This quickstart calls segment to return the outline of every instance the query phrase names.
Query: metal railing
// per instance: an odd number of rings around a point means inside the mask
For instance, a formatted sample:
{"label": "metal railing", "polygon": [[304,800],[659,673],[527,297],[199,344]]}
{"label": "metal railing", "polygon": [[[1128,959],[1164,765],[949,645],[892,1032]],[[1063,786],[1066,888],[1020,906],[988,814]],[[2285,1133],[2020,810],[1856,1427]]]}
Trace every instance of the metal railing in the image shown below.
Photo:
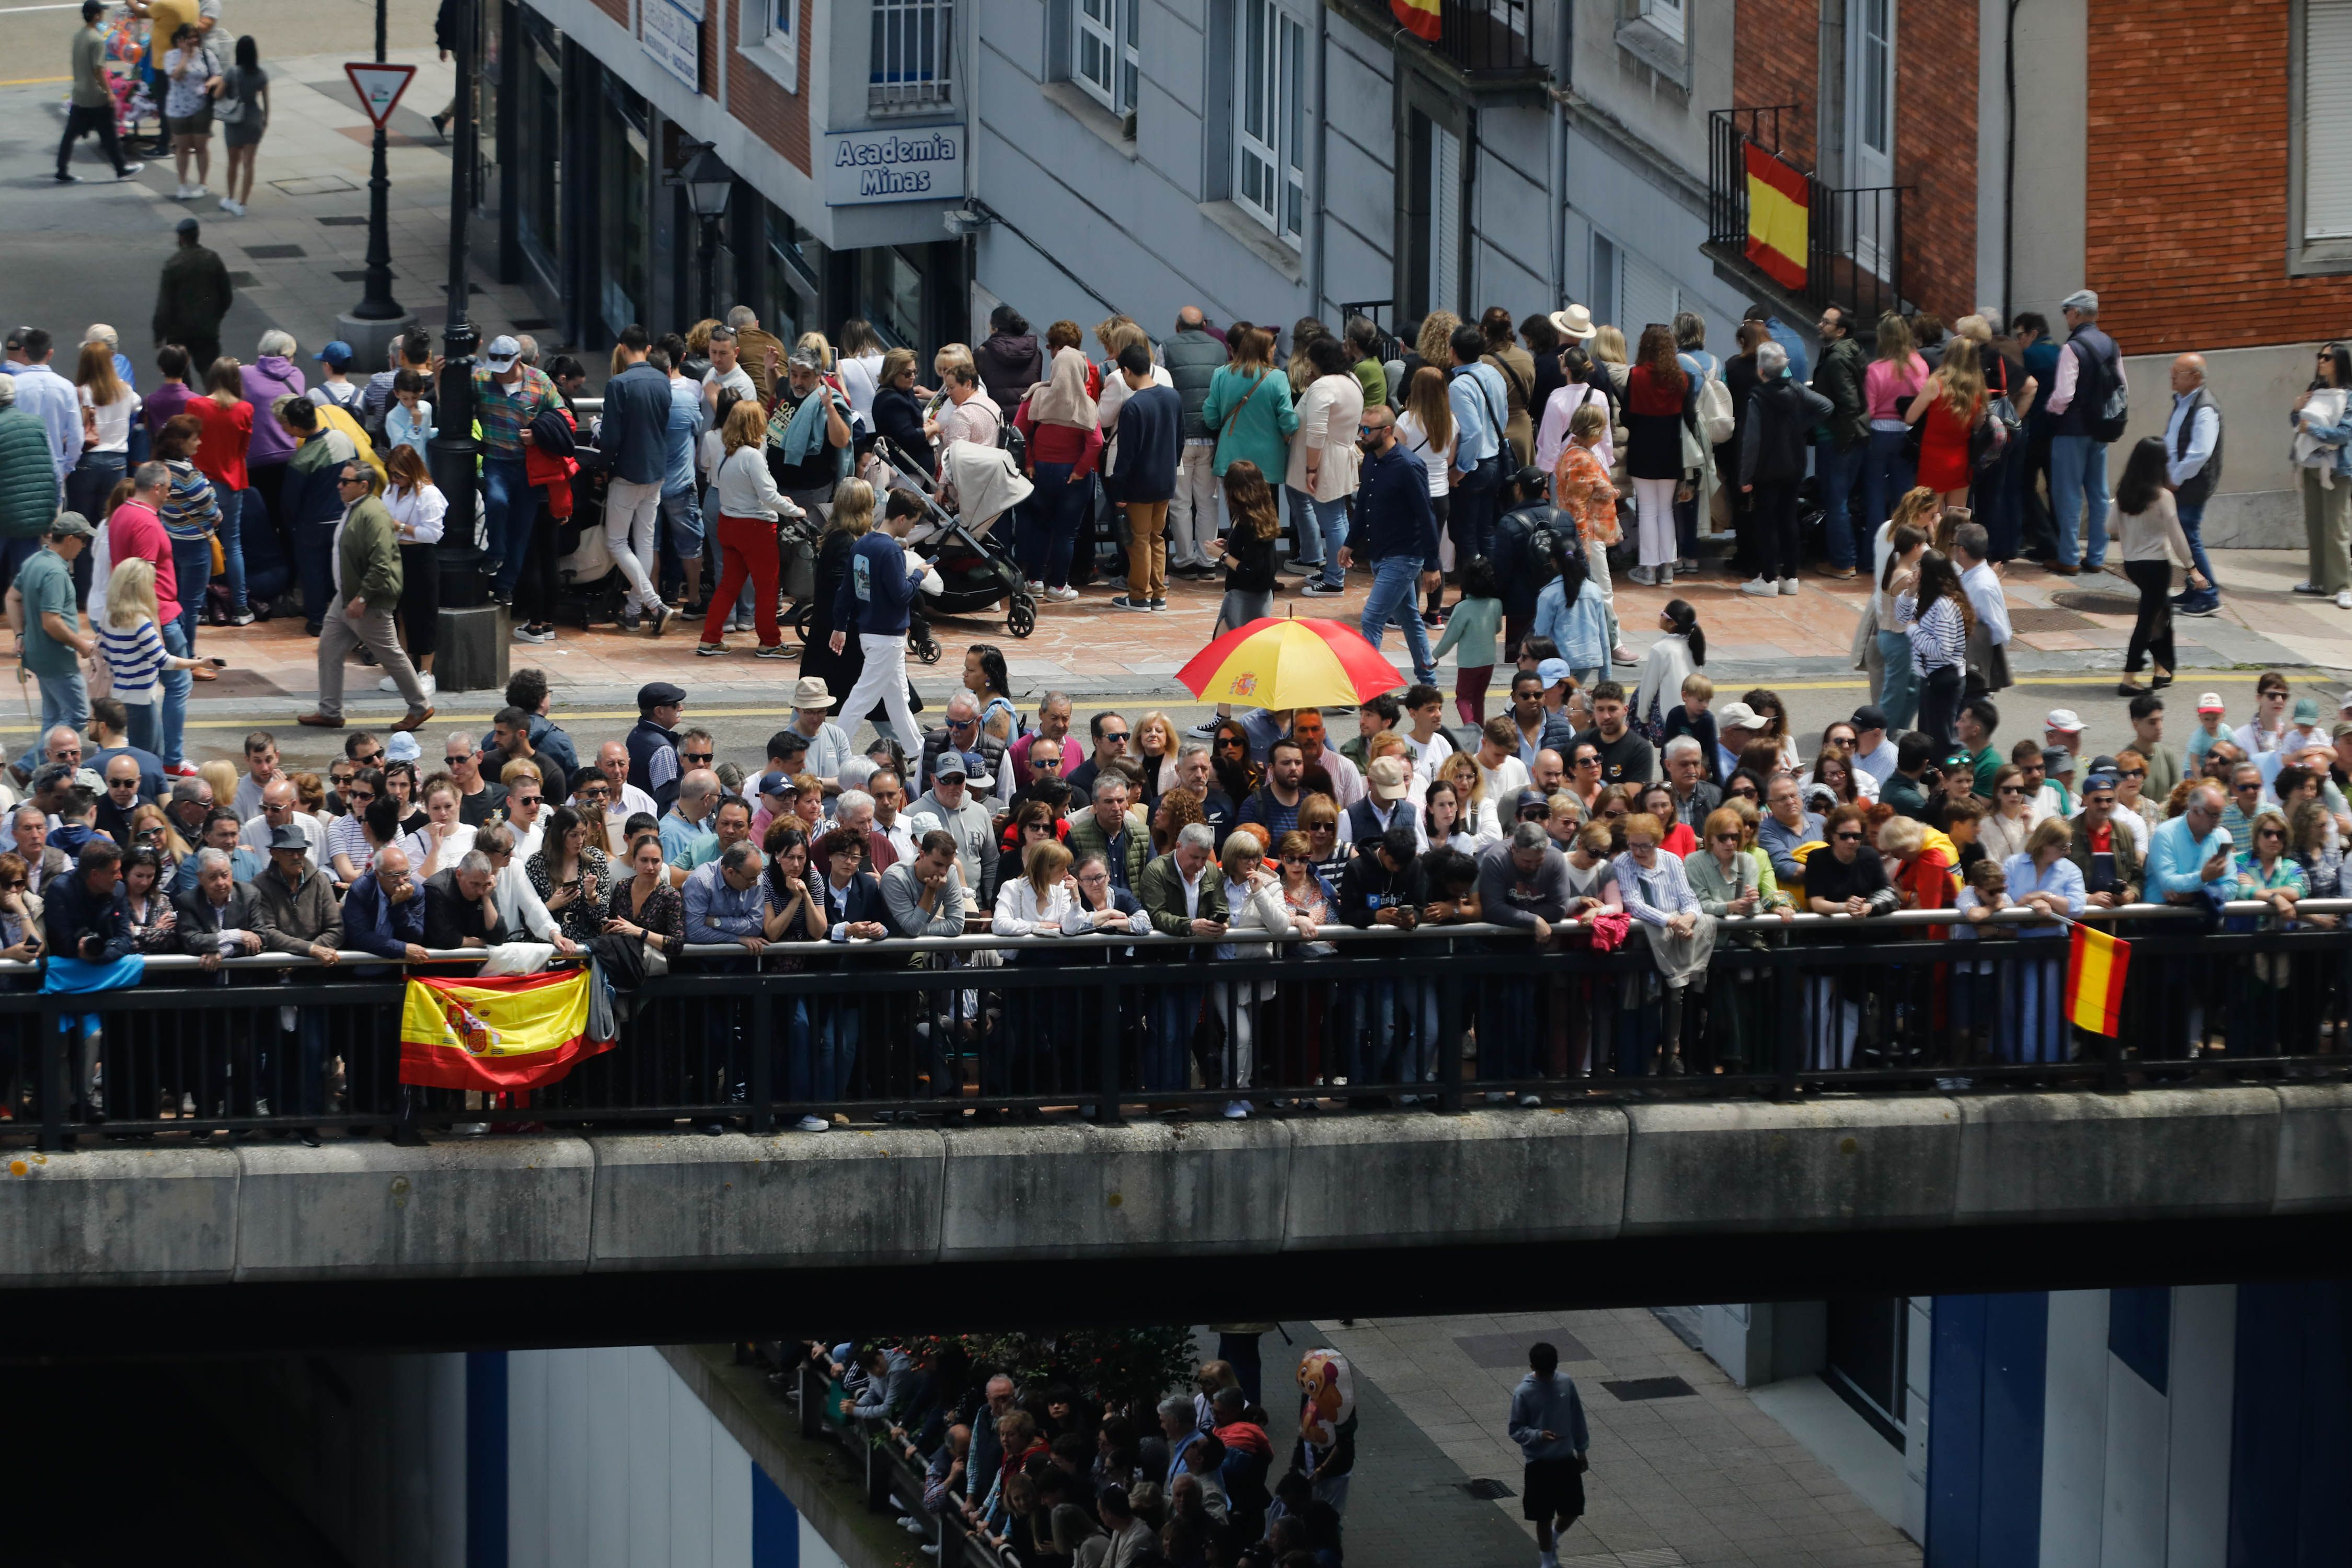
{"label": "metal railing", "polygon": [[897,1503],[907,1505],[906,1516],[924,1527],[923,1546],[943,1568],[1017,1568],[1018,1559],[971,1528],[961,1510],[934,1511],[925,1506],[927,1479],[921,1468],[923,1457],[911,1440],[883,1419],[843,1415],[824,1409],[830,1382],[809,1361],[802,1360],[793,1371],[793,1397],[798,1407],[799,1434],[805,1439],[819,1440],[829,1436],[839,1442],[860,1477],[864,1504],[871,1513],[898,1512]]}
{"label": "metal railing", "polygon": [[[1849,308],[1866,322],[1904,304],[1904,204],[1914,186],[1836,187],[1826,184],[1782,149],[1780,117],[1801,107],[1788,103],[1709,112],[1709,247],[1721,258],[1748,268],[1817,310],[1833,303]],[[1808,216],[1804,280],[1795,285],[1765,272],[1748,257],[1749,213],[1747,153],[1752,146],[1805,182]]]}
{"label": "metal railing", "polygon": [[950,102],[955,20],[952,0],[872,0],[868,108],[878,112],[905,112],[934,109]]}
{"label": "metal railing", "polygon": [[[837,1114],[934,1122],[1076,1112],[1108,1123],[1137,1110],[1417,1105],[1447,1111],[1484,1099],[1663,1092],[1774,1097],[1835,1088],[1919,1089],[2056,1082],[2116,1089],[2284,1070],[2341,1074],[2352,1061],[2352,930],[2277,927],[2268,904],[2230,904],[2221,930],[2194,911],[2158,905],[2085,912],[2135,945],[2116,1037],[2077,1031],[2061,1017],[2066,943],[2046,936],[2000,937],[2035,917],[2004,910],[1977,941],[1952,941],[1949,912],[1723,919],[1708,968],[1678,994],[1664,986],[1639,927],[1613,952],[1576,933],[1539,950],[1526,932],[1479,925],[1325,931],[1256,957],[1213,958],[1213,939],[1123,935],[1013,939],[979,935],[906,941],[688,947],[676,970],[617,998],[617,1043],[547,1089],[494,1098],[399,1083],[403,967],[349,952],[336,970],[284,954],[227,960],[214,973],[185,956],[152,957],[138,987],[77,995],[37,992],[37,965],[0,964],[0,1109],[49,1149],[94,1131],[119,1138],[331,1128],[405,1137],[454,1127],[771,1128]],[[2306,914],[2352,912],[2340,900],[2304,905]],[[436,954],[436,965],[480,960],[478,952]],[[95,1039],[71,1025],[95,1015]]]}
{"label": "metal railing", "polygon": [[1442,0],[1440,37],[1432,44],[1436,52],[1473,79],[1539,75],[1543,68],[1531,50],[1532,0]]}

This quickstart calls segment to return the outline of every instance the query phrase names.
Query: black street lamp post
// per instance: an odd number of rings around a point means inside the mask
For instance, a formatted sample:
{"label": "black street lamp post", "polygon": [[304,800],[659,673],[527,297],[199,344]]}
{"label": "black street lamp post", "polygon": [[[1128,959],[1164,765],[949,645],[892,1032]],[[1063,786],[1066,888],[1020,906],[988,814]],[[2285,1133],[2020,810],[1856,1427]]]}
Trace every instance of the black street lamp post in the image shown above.
{"label": "black street lamp post", "polygon": [[734,177],[730,169],[717,154],[712,144],[687,142],[695,151],[672,179],[685,189],[698,228],[698,283],[702,315],[716,314],[718,300],[716,261],[719,228],[731,197]]}

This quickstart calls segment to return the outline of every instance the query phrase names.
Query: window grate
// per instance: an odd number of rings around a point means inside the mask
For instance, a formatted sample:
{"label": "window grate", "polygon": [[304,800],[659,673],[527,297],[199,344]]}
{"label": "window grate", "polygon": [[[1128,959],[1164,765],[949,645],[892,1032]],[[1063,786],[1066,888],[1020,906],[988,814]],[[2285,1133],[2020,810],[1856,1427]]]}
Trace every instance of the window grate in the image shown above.
{"label": "window grate", "polygon": [[868,106],[877,111],[935,107],[950,102],[954,22],[952,0],[872,0]]}

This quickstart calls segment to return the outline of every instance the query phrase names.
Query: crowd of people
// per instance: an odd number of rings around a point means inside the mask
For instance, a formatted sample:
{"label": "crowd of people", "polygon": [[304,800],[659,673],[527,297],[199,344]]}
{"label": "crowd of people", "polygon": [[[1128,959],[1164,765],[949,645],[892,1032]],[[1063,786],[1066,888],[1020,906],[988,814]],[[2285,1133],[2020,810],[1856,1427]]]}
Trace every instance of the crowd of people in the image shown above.
{"label": "crowd of people", "polygon": [[[937,1559],[942,1516],[1015,1563],[1099,1568],[1342,1568],[1345,1522],[1360,1426],[1351,1401],[1336,1413],[1315,1396],[1335,1352],[1310,1352],[1302,1367],[1296,1407],[1276,1419],[1262,1402],[1256,1352],[1263,1325],[1239,1324],[1219,1338],[1248,1359],[1200,1363],[1190,1386],[1155,1400],[1103,1392],[1080,1380],[1022,1379],[952,1341],[874,1341],[795,1347],[816,1372],[824,1418],[843,1433],[892,1444],[920,1482],[920,1497],[891,1495],[901,1525]],[[1559,1377],[1562,1410],[1575,1400],[1572,1383]],[[794,1386],[795,1372],[778,1373],[779,1386]],[[1575,1436],[1580,1452],[1585,1434],[1578,1409]]]}
{"label": "crowd of people", "polygon": [[[1531,633],[1504,713],[1450,731],[1444,692],[1423,683],[1364,701],[1339,742],[1318,710],[1243,711],[1182,729],[1164,712],[1076,714],[1062,692],[1017,710],[999,648],[975,644],[938,726],[857,746],[823,678],[803,677],[762,760],[726,758],[670,682],[648,683],[626,733],[576,742],[552,715],[545,676],[519,671],[488,734],[447,733],[428,759],[415,731],[352,731],[327,774],[284,770],[273,734],[246,735],[240,758],[172,775],[115,697],[92,703],[87,731],[58,722],[14,766],[0,835],[0,957],[41,962],[40,989],[75,995],[89,1063],[108,990],[141,982],[145,954],[194,953],[216,984],[221,958],[262,952],[408,964],[472,947],[509,973],[617,942],[634,967],[824,972],[859,967],[855,943],[990,932],[1021,978],[943,952],[914,962],[949,971],[919,1003],[820,986],[790,997],[772,1081],[812,1133],[855,1100],[963,1092],[1087,1099],[1108,1089],[1078,965],[1124,963],[1117,1088],[1214,1103],[1235,1120],[1337,1091],[1433,1103],[1444,1051],[1475,1048],[1461,1074],[1497,1101],[1576,1077],[1779,1071],[1792,1035],[1804,1070],[1917,1060],[2063,1064],[2074,1052],[2059,1007],[2063,946],[2026,956],[2086,910],[2262,899],[2281,927],[2333,925],[2300,902],[2341,894],[2352,693],[2324,726],[2317,703],[2266,673],[2255,713],[2235,730],[2210,693],[2186,742],[2167,739],[2161,695],[2134,700],[2132,746],[2084,758],[2080,718],[2062,708],[2005,748],[1991,700],[1967,699],[1950,747],[1866,704],[1804,745],[1769,689],[1716,702],[1696,617],[1678,600],[1633,691],[1605,679],[1587,688]],[[1764,949],[1785,940],[1869,941],[1853,927],[1782,930],[1799,912],[1865,921],[1901,908],[1953,912],[1918,935],[1968,943],[1895,985],[1855,965],[1806,971],[1793,1015],[1761,983]],[[331,1056],[320,1011],[288,1009],[275,1077],[181,1085],[187,1110],[215,1115],[273,1085],[283,1107],[318,1112],[328,1101]],[[1469,928],[1447,952],[1522,955],[1451,991],[1433,961],[1285,973],[1331,954],[1335,930]],[[745,1097],[748,1031],[719,1008],[699,1100]],[[2227,996],[2229,1049],[2275,1044],[2266,993]],[[2345,998],[2344,965],[2315,965],[2297,995],[2315,1034]],[[1523,963],[1530,948],[1638,954],[1633,964],[1554,971]],[[34,605],[68,571],[69,531],[31,559]],[[2185,1056],[2205,1037],[2175,1023],[2144,1052]],[[100,1089],[85,1076],[75,1097],[95,1113]],[[2292,972],[2284,962],[2254,972],[2275,989]],[[2049,917],[1990,923],[2002,909]]]}

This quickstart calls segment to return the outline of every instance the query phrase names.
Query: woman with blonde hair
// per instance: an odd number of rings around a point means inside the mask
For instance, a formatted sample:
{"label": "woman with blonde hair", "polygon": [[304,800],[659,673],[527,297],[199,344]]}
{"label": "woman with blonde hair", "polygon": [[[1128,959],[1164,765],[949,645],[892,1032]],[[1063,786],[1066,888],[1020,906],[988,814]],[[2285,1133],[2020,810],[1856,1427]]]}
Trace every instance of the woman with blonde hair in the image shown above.
{"label": "woman with blonde hair", "polygon": [[[1423,461],[1440,544],[1440,567],[1451,571],[1460,567],[1448,528],[1450,500],[1448,475],[1453,467],[1457,433],[1451,415],[1444,372],[1433,365],[1423,365],[1413,371],[1402,407],[1395,418],[1398,443]],[[1423,617],[1433,627],[1443,624],[1438,612],[1443,595],[1443,585],[1429,592]]]}
{"label": "woman with blonde hair", "polygon": [[1454,785],[1459,806],[1460,830],[1467,832],[1483,848],[1502,837],[1495,803],[1487,797],[1475,752],[1456,751],[1448,753],[1437,769],[1436,777]]}
{"label": "woman with blonde hair", "polygon": [[[726,617],[747,580],[752,584],[753,608],[759,643],[755,658],[785,658],[777,621],[777,581],[780,563],[776,531],[778,519],[805,515],[776,488],[765,454],[766,415],[757,400],[744,400],[731,408],[721,434],[726,455],[719,472],[717,535],[723,563],[719,581],[710,598],[697,654],[711,657],[727,651],[721,635]],[[836,520],[852,484],[864,492],[870,527],[871,489],[861,481],[844,480],[835,496]]]}
{"label": "woman with blonde hair", "polygon": [[1876,328],[1876,357],[1864,372],[1864,389],[1870,430],[1864,474],[1866,522],[1871,526],[1890,515],[1895,500],[1912,489],[1916,480],[1915,467],[1906,454],[1909,430],[1905,416],[1931,375],[1925,359],[1915,352],[1909,326],[1901,315],[1890,310],[1882,315]]}
{"label": "woman with blonde hair", "polygon": [[1176,770],[1180,742],[1177,727],[1163,710],[1148,711],[1133,725],[1132,755],[1143,771],[1141,799],[1148,805],[1178,782]]}
{"label": "woman with blonde hair", "polygon": [[1913,397],[1904,414],[1906,423],[1921,426],[1922,437],[1917,476],[1918,487],[1935,490],[1946,507],[1965,505],[1972,475],[1971,437],[1984,412],[1988,394],[1976,342],[1966,336],[1956,336],[1946,342],[1942,362]]}
{"label": "woman with blonde hair", "polygon": [[1606,372],[1622,397],[1627,384],[1630,374],[1628,344],[1622,330],[1613,324],[1598,327],[1591,342],[1591,356]]}
{"label": "woman with blonde hair", "polygon": [[117,375],[112,345],[101,340],[83,343],[74,374],[79,399],[95,430],[95,438],[86,442],[76,468],[67,477],[68,506],[96,524],[106,517],[103,502],[115,484],[123,479],[128,462],[130,433],[142,399]]}
{"label": "woman with blonde hair", "polygon": [[160,754],[162,751],[161,711],[161,676],[165,669],[193,669],[200,661],[169,653],[161,637],[152,562],[137,556],[114,567],[107,585],[105,623],[99,628],[100,650],[110,674],[113,697],[125,706],[127,740],[131,746]]}
{"label": "woman with blonde hair", "polygon": [[1443,370],[1451,363],[1451,342],[1453,333],[1462,323],[1461,318],[1452,310],[1438,310],[1432,311],[1423,319],[1414,342],[1414,353],[1426,365]]}

